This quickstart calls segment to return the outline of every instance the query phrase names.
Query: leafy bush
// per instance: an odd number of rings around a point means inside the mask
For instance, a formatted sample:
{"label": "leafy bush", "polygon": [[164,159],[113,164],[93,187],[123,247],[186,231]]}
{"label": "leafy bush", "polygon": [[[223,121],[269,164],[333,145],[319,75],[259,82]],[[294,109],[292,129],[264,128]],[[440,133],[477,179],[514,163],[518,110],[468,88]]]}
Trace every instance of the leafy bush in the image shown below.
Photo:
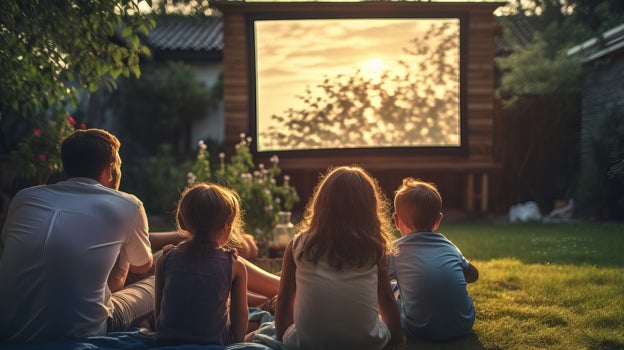
{"label": "leafy bush", "polygon": [[86,125],[83,123],[78,124],[72,116],[61,113],[33,128],[31,135],[27,136],[15,151],[11,154],[11,162],[18,176],[27,179],[34,179],[37,184],[46,184],[51,175],[58,173],[62,170],[61,154],[60,149],[62,140],[69,135],[77,128],[85,129]]}
{"label": "leafy bush", "polygon": [[216,170],[211,170],[209,153],[207,147],[203,141],[199,141],[199,150],[191,171],[188,175],[188,184],[201,181],[211,181],[234,189],[240,197],[247,229],[256,239],[260,244],[268,243],[271,238],[273,228],[277,222],[279,211],[291,211],[293,206],[299,199],[296,189],[289,184],[290,179],[288,175],[282,176],[282,184],[277,183],[282,170],[279,166],[279,159],[276,155],[270,158],[271,165],[267,167],[262,163],[255,165],[249,146],[251,138],[241,134],[241,140],[236,146],[235,151],[229,162],[225,162],[225,154],[219,153],[220,164]]}
{"label": "leafy bush", "polygon": [[[146,65],[140,79],[126,79],[120,86],[120,121],[123,132],[123,138],[127,140],[126,145],[131,147],[137,156],[143,156],[148,155],[162,143],[172,144],[174,153],[190,153],[191,140],[188,139],[193,122],[207,116],[209,109],[217,105],[221,98],[216,95],[220,88],[219,84],[211,88],[197,78],[197,74],[192,67],[180,62],[168,62],[166,66]],[[180,145],[187,146],[183,149],[179,149]]]}
{"label": "leafy bush", "polygon": [[147,212],[152,215],[167,215],[172,223],[172,214],[175,209],[177,200],[184,185],[185,175],[190,165],[179,160],[173,155],[172,146],[168,144],[163,144],[159,148],[157,153],[153,156],[144,158],[132,163],[124,162],[124,176],[122,176],[122,189],[137,195],[143,202]]}

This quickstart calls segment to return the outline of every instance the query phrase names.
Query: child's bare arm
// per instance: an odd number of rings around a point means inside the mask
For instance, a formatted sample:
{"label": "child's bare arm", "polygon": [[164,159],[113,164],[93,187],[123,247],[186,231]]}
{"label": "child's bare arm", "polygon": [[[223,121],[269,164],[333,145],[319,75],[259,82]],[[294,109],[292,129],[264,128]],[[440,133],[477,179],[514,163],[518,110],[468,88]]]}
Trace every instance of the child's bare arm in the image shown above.
{"label": "child's bare arm", "polygon": [[164,286],[165,282],[165,278],[164,274],[162,270],[162,266],[164,258],[164,256],[160,256],[156,262],[156,265],[154,270],[155,276],[155,296],[154,315],[154,319],[158,319],[160,311],[161,304],[162,298],[162,293]]}
{"label": "child's bare arm", "polygon": [[245,265],[240,260],[235,260],[233,266],[233,276],[230,305],[230,317],[232,330],[237,342],[242,342],[244,339],[247,332],[248,318],[247,295],[247,273]]}
{"label": "child's bare arm", "polygon": [[378,264],[378,286],[377,290],[378,296],[378,305],[381,318],[388,327],[391,333],[391,344],[400,344],[403,340],[403,335],[400,321],[400,317],[398,307],[391,289],[390,281],[388,273],[388,261],[387,257],[383,257]]}
{"label": "child's bare arm", "polygon": [[295,277],[296,267],[293,256],[292,247],[292,239],[285,251],[283,258],[282,272],[280,281],[279,290],[277,295],[275,315],[276,337],[278,340],[282,340],[283,335],[291,324],[293,324],[294,320],[293,312],[296,287]]}
{"label": "child's bare arm", "polygon": [[471,263],[469,261],[469,265],[468,268],[463,271],[464,275],[465,278],[467,283],[472,283],[477,281],[479,277],[479,273],[477,268]]}

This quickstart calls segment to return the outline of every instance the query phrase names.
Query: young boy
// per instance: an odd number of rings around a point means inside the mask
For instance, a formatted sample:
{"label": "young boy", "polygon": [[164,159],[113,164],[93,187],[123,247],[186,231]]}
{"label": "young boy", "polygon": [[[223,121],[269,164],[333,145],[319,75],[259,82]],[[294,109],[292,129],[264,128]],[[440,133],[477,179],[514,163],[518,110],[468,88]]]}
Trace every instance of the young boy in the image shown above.
{"label": "young boy", "polygon": [[438,227],[442,217],[442,198],[435,185],[411,178],[406,178],[395,194],[394,204],[395,210],[393,217],[396,226],[403,237],[394,242],[399,254],[390,257],[390,278],[397,281],[393,287],[401,315],[402,329],[408,337],[436,340],[446,340],[463,336],[471,331],[475,317],[474,305],[466,289],[467,283],[475,282],[478,278],[478,269],[465,259],[457,247],[441,234],[434,232]]}

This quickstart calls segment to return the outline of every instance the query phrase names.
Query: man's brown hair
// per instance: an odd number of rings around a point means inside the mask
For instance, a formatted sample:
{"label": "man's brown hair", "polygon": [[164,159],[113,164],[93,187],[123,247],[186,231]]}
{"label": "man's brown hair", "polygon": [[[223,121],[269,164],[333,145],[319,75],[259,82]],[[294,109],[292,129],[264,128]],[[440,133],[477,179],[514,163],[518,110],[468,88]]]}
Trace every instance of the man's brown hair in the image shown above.
{"label": "man's brown hair", "polygon": [[68,177],[85,177],[97,180],[102,171],[112,163],[117,161],[116,155],[121,145],[119,140],[112,134],[105,130],[92,128],[84,130],[82,129],[77,130],[64,139],[61,145],[61,157],[64,170]]}

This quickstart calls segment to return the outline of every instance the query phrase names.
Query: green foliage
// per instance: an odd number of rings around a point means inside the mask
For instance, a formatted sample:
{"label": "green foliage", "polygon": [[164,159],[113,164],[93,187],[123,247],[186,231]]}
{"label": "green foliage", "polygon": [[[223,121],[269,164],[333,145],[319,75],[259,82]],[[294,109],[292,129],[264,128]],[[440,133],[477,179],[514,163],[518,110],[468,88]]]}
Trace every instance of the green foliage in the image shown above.
{"label": "green foliage", "polygon": [[290,211],[295,203],[299,202],[299,197],[295,188],[289,184],[290,179],[288,175],[284,175],[281,185],[277,180],[282,171],[279,167],[279,160],[277,156],[271,157],[271,165],[267,167],[262,163],[255,165],[249,146],[251,139],[241,133],[241,141],[236,145],[235,152],[227,164],[225,160],[225,154],[219,154],[220,164],[216,170],[210,172],[210,162],[207,149],[204,143],[200,141],[198,153],[188,179],[189,184],[196,182],[206,181],[218,183],[233,189],[238,193],[244,212],[244,219],[248,231],[261,243],[268,243],[272,236],[272,231],[277,221],[279,211]]}
{"label": "green foliage", "polygon": [[70,0],[54,1],[32,1],[2,0],[0,6],[0,68],[3,73],[0,77],[0,119],[11,109],[18,111],[24,116],[31,117],[38,111],[44,111],[53,106],[65,107],[77,104],[79,97],[86,91],[93,92],[101,86],[116,88],[115,79],[120,76],[140,76],[139,57],[151,53],[138,37],[147,34],[154,26],[154,21],[141,13],[138,2],[130,0],[110,0],[79,2]]}
{"label": "green foliage", "polygon": [[126,162],[123,163],[122,189],[132,188],[132,193],[136,195],[142,200],[147,212],[152,215],[165,214],[169,216],[175,211],[177,201],[184,186],[184,182],[187,170],[190,165],[182,163],[173,155],[172,146],[168,144],[161,144],[155,155],[141,159],[134,163]]}
{"label": "green foliage", "polygon": [[564,95],[579,92],[581,87],[581,65],[577,58],[569,57],[564,49],[560,50],[551,57],[548,52],[551,43],[545,41],[540,35],[536,35],[533,42],[524,47],[516,46],[513,53],[509,56],[496,58],[496,62],[503,73],[500,83],[499,92],[506,95],[546,95],[559,94]]}
{"label": "green foliage", "polygon": [[62,140],[74,131],[76,127],[86,128],[85,124],[77,124],[76,120],[71,116],[67,116],[63,114],[57,114],[56,116],[33,129],[32,133],[28,136],[19,144],[19,148],[12,153],[11,158],[12,165],[18,176],[28,179],[35,179],[37,184],[46,184],[52,174],[59,173],[62,169],[61,154],[60,150]]}
{"label": "green foliage", "polygon": [[157,15],[162,16],[202,16],[211,14],[213,11],[210,6],[210,1],[206,0],[169,0],[163,1],[153,1],[152,9]]}
{"label": "green foliage", "polygon": [[157,148],[160,143],[168,143],[174,146],[174,151],[179,154],[178,145],[190,145],[190,140],[180,137],[189,134],[192,122],[205,117],[210,108],[215,106],[219,100],[212,94],[212,90],[196,77],[196,73],[191,67],[180,62],[168,62],[165,67],[154,64],[145,66],[143,76],[139,79],[129,79],[120,84],[120,112],[123,131],[131,143],[132,150],[149,154],[149,150]]}
{"label": "green foliage", "polygon": [[624,211],[624,108],[610,108],[596,118],[594,127],[588,130],[586,140],[589,144],[591,152],[589,156],[588,163],[582,170],[576,196],[583,214],[600,219],[609,219],[622,218]]}

